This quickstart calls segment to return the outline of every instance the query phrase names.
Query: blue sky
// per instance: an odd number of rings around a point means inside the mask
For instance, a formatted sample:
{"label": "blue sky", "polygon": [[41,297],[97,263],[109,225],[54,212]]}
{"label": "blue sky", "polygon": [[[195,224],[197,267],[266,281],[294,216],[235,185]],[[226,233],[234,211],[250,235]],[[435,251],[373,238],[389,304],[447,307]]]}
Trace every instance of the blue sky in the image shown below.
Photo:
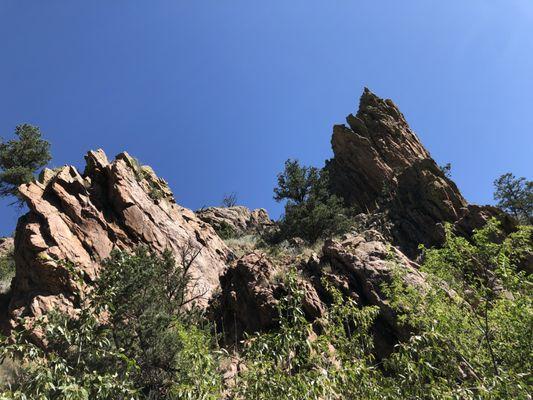
{"label": "blue sky", "polygon": [[[340,0],[230,0],[137,0],[48,1],[0,0],[0,135],[9,139],[16,125],[25,122],[38,125],[52,145],[54,166],[69,164],[83,166],[83,156],[88,149],[103,148],[110,157],[125,149],[167,179],[179,203],[192,209],[219,203],[225,192],[237,192],[240,203],[252,207],[264,207],[277,217],[282,208],[271,199],[276,176],[286,158],[298,158],[304,163],[319,166],[331,156],[330,139],[333,124],[344,122],[344,117],[355,110],[364,85],[380,95],[394,100],[438,163],[452,162],[452,175],[467,199],[474,203],[491,203],[493,179],[508,170],[531,179],[533,139],[533,2],[529,0],[376,0],[372,1]],[[10,234],[16,226],[17,211],[4,200],[0,204],[0,234]]]}

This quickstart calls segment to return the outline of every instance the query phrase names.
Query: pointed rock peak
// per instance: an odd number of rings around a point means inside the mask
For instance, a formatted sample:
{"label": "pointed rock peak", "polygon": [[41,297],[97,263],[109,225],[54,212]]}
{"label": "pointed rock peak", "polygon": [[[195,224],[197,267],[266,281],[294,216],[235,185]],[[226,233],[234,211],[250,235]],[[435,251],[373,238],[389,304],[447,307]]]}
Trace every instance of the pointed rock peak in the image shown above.
{"label": "pointed rock peak", "polygon": [[105,153],[102,149],[97,149],[99,150],[93,151],[94,150],[89,151],[85,157],[86,162],[86,166],[85,170],[84,175],[88,176],[92,175],[92,172],[96,171],[100,171],[106,167],[109,163],[109,162]]}
{"label": "pointed rock peak", "polygon": [[359,117],[365,114],[378,111],[386,115],[390,115],[396,119],[398,119],[406,123],[403,116],[394,102],[390,99],[385,99],[380,97],[375,94],[369,89],[365,87],[362,94],[360,98],[359,109],[357,115]]}

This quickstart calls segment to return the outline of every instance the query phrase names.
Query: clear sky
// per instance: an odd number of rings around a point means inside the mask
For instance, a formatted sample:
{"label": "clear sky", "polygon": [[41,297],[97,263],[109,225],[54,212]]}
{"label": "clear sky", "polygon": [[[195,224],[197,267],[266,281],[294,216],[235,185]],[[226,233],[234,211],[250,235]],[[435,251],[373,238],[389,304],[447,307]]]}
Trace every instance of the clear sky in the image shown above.
{"label": "clear sky", "polygon": [[[330,139],[333,124],[343,122],[346,115],[355,110],[364,85],[380,96],[393,99],[438,163],[452,163],[452,175],[467,199],[474,203],[492,203],[492,180],[507,170],[531,179],[533,139],[533,0],[343,0],[210,0],[61,0],[0,0],[0,135],[9,139],[16,125],[25,122],[37,125],[52,144],[53,166],[68,164],[83,166],[83,156],[88,149],[103,148],[110,158],[124,149],[151,166],[169,182],[179,204],[192,208],[219,204],[224,193],[237,191],[239,202],[252,208],[264,207],[277,218],[282,208],[271,199],[275,178],[286,158],[299,158],[303,163],[319,166],[331,156]],[[18,212],[4,200],[0,204],[0,235],[13,232]]]}

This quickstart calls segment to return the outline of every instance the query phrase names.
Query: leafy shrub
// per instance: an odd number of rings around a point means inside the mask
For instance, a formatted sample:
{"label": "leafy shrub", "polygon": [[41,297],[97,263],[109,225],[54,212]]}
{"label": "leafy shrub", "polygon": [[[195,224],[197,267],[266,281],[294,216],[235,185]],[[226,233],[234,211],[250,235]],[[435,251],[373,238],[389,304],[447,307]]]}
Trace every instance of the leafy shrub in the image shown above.
{"label": "leafy shrub", "polygon": [[301,166],[297,160],[286,160],[284,171],[278,175],[278,185],[274,190],[276,202],[286,201],[285,213],[280,222],[280,229],[274,236],[279,241],[295,237],[300,237],[314,243],[317,239],[345,232],[351,227],[352,223],[349,211],[343,205],[342,200],[329,192],[329,179],[327,171],[311,167]]}
{"label": "leafy shrub", "polygon": [[[446,245],[441,249],[425,250],[425,260],[423,267],[431,285],[427,292],[413,290],[396,280],[389,293],[394,307],[405,312],[401,320],[413,328],[416,333],[408,342],[400,344],[397,350],[384,364],[396,383],[398,397],[408,398],[447,399],[451,398],[472,399],[526,399],[529,395],[531,374],[533,370],[531,344],[533,337],[533,303],[531,293],[531,276],[518,269],[516,254],[531,251],[531,238],[525,242],[524,230],[531,230],[526,226],[500,243],[495,243],[490,239],[501,235],[497,221],[491,221],[486,227],[476,232],[472,242],[454,235],[448,226]],[[521,249],[511,248],[516,245],[521,244]]]}
{"label": "leafy shrub", "polygon": [[207,327],[198,323],[194,302],[197,297],[188,295],[195,287],[195,281],[190,275],[190,267],[202,249],[186,244],[176,261],[169,252],[160,257],[144,248],[139,248],[132,254],[115,251],[107,261],[95,288],[81,306],[76,317],[58,313],[52,313],[37,321],[36,332],[43,332],[42,341],[46,343],[46,351],[29,340],[32,332],[23,330],[16,335],[13,344],[6,338],[0,351],[3,358],[20,359],[23,365],[20,376],[11,388],[6,387],[1,399],[217,399],[220,392],[220,377],[217,371],[217,357],[213,350],[214,342]]}
{"label": "leafy shrub", "polygon": [[23,330],[15,334],[13,340],[4,339],[0,348],[0,359],[18,359],[21,366],[13,384],[0,395],[0,399],[40,399],[77,400],[96,399],[100,400],[123,399],[135,399],[139,397],[131,379],[136,368],[135,362],[127,357],[122,349],[115,347],[112,330],[99,322],[95,310],[84,307],[74,319],[65,314],[53,312],[46,317],[36,320],[35,330],[42,332],[42,340],[47,343],[46,351],[32,342],[30,333]]}
{"label": "leafy shrub", "polygon": [[[141,392],[150,399],[166,398],[179,388],[189,387],[189,395],[201,393],[207,399],[210,391],[216,391],[219,384],[215,378],[215,360],[206,352],[209,347],[208,333],[198,325],[198,311],[193,303],[202,293],[191,296],[191,292],[197,293],[196,282],[190,275],[190,268],[202,250],[189,243],[182,248],[177,260],[167,251],[160,257],[144,248],[140,248],[134,253],[114,252],[106,263],[98,283],[98,291],[99,301],[106,305],[110,311],[109,323],[113,327],[115,344],[125,349],[125,353],[136,362],[139,368],[133,379],[136,387],[142,388]],[[203,375],[191,378],[195,368],[203,370]],[[187,330],[192,334],[190,338],[183,333]],[[200,349],[201,345],[207,346],[202,353]],[[181,363],[187,359],[186,365]]]}
{"label": "leafy shrub", "polygon": [[378,371],[370,365],[372,342],[369,331],[378,310],[372,307],[361,309],[350,299],[345,300],[338,292],[331,288],[335,300],[330,310],[321,323],[323,330],[319,335],[315,333],[312,325],[305,318],[301,306],[303,295],[296,282],[296,274],[293,270],[286,276],[288,294],[279,304],[280,326],[278,331],[254,336],[249,339],[243,354],[243,361],[246,366],[245,372],[240,375],[235,386],[234,399],[340,399],[349,398],[380,399],[382,390],[377,383],[380,379]]}
{"label": "leafy shrub", "polygon": [[231,225],[224,221],[221,221],[220,225],[219,225],[214,228],[220,238],[224,239],[224,240],[232,238],[236,236],[236,233],[234,229],[233,229]]}
{"label": "leafy shrub", "polygon": [[533,181],[528,181],[523,177],[517,178],[511,173],[507,173],[502,175],[494,181],[495,190],[494,195],[494,199],[498,201],[497,205],[524,224],[533,224]]}

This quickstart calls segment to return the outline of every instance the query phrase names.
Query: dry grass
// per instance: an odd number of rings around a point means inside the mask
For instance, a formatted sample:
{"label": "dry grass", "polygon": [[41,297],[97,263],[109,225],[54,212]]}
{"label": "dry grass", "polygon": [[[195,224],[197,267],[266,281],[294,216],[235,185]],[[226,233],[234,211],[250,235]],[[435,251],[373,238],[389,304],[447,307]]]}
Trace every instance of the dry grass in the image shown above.
{"label": "dry grass", "polygon": [[261,242],[260,238],[256,235],[247,235],[239,237],[231,238],[224,240],[225,244],[233,251],[237,258],[239,258],[246,254],[250,253],[259,249],[260,242]]}

